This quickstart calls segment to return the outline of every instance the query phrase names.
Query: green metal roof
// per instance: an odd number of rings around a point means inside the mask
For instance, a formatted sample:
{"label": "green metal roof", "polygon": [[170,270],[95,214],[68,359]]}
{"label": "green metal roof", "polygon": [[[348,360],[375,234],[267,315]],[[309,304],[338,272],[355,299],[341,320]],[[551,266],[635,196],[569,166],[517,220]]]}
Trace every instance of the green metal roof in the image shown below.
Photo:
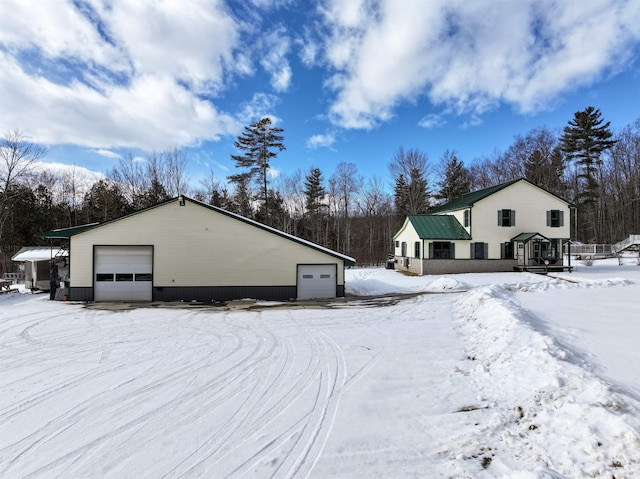
{"label": "green metal roof", "polygon": [[457,210],[470,207],[476,202],[489,196],[521,180],[522,179],[517,179],[511,181],[466,194],[454,199],[432,211],[432,213],[439,213]]}
{"label": "green metal roof", "polygon": [[453,215],[410,215],[407,217],[421,239],[466,240],[470,240],[471,236]]}
{"label": "green metal roof", "polygon": [[511,239],[511,242],[517,242],[526,243],[531,240],[533,239],[537,239],[545,241],[549,241],[547,238],[542,235],[538,233],[522,233]]}
{"label": "green metal roof", "polygon": [[40,233],[39,232],[36,236],[40,238],[57,239],[65,239],[93,228],[98,226],[100,223],[92,223],[73,227],[57,229]]}
{"label": "green metal roof", "polygon": [[441,213],[453,211],[471,207],[477,202],[519,181],[523,181],[567,203],[570,208],[576,207],[573,204],[551,192],[531,182],[525,178],[520,178],[513,180],[480,190],[462,195],[462,196],[454,199],[449,202],[434,209],[431,213]]}

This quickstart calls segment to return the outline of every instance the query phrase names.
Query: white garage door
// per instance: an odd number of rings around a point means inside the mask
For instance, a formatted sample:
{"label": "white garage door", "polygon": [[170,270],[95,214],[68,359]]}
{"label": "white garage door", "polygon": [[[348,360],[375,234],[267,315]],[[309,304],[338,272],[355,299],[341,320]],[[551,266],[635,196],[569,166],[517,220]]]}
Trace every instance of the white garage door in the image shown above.
{"label": "white garage door", "polygon": [[94,301],[151,301],[153,280],[152,257],[152,246],[96,246],[94,262]]}
{"label": "white garage door", "polygon": [[297,286],[297,296],[299,299],[322,298],[335,298],[337,285],[337,264],[327,264],[325,265],[298,265]]}

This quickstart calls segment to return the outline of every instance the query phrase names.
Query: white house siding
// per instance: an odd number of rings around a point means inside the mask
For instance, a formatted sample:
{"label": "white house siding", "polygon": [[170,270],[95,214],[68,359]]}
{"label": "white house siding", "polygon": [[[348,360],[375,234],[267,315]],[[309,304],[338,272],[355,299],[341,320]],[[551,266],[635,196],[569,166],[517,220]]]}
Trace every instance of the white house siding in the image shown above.
{"label": "white house siding", "polygon": [[[422,258],[425,254],[423,248],[427,248],[426,244],[427,243],[420,239],[415,229],[409,220],[405,218],[405,223],[400,232],[396,234],[394,241],[394,253],[396,264],[396,269],[400,270],[409,271],[418,274],[422,274],[421,265],[421,260],[414,257],[415,243],[419,242],[421,246],[420,255]],[[402,256],[402,242],[406,243],[406,256]],[[397,246],[395,246],[395,242],[399,242]],[[408,261],[408,265],[404,262],[404,261]]]}
{"label": "white house siding", "polygon": [[189,201],[181,207],[176,200],[71,237],[71,283],[74,288],[93,287],[93,245],[154,245],[153,287],[244,286],[267,286],[296,285],[297,264],[337,264],[337,285],[344,285],[344,263],[341,259],[265,230],[253,225]]}
{"label": "white house siding", "polygon": [[[511,185],[475,203],[472,209],[472,225],[471,234],[473,243],[478,242],[488,243],[488,259],[501,259],[501,244],[524,232],[539,233],[550,239],[568,239],[570,235],[570,211],[566,202],[541,189],[522,181]],[[516,211],[515,226],[509,227],[498,226],[497,217],[497,210],[508,209]],[[546,214],[547,210],[559,210],[564,211],[564,227],[548,227],[546,223]],[[463,215],[463,209],[455,214]]]}

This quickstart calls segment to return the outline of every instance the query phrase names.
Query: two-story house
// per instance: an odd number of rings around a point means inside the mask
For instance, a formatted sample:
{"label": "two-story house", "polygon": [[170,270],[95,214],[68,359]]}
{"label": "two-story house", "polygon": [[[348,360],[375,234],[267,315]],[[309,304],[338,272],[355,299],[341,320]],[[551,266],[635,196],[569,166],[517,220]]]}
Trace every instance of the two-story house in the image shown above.
{"label": "two-story house", "polygon": [[525,179],[518,179],[466,194],[438,207],[429,215],[409,215],[394,237],[396,269],[421,274],[437,274],[471,272],[511,271],[520,267],[546,266],[556,268],[563,266],[562,246],[570,237],[570,211],[574,205]]}

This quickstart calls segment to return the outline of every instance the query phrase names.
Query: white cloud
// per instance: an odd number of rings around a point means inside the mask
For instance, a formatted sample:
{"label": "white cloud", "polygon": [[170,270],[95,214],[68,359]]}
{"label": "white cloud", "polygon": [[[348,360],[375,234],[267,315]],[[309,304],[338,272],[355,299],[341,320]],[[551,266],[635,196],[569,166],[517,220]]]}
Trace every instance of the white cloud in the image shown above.
{"label": "white cloud", "polygon": [[446,122],[441,114],[428,114],[421,119],[418,123],[418,126],[422,127],[426,129],[430,129],[438,127],[444,125]]}
{"label": "white cloud", "polygon": [[272,112],[279,101],[278,97],[274,95],[262,93],[255,93],[250,101],[242,104],[238,116],[238,121],[244,125],[248,125],[254,121],[267,117],[268,117],[272,120],[272,124],[276,125],[281,120],[272,114]]}
{"label": "white cloud", "polygon": [[625,67],[640,39],[640,2],[620,0],[606,2],[573,0],[561,2],[546,0],[475,2],[419,2],[395,0],[341,2],[337,0],[327,0],[321,9],[324,22],[324,59],[333,72],[326,85],[335,91],[336,97],[330,107],[330,118],[334,124],[349,128],[371,128],[393,117],[395,108],[402,102],[413,102],[425,95],[433,103],[459,113],[481,114],[504,102],[523,112],[532,112],[543,108],[562,93],[588,84],[604,74]]}
{"label": "white cloud", "polygon": [[105,149],[97,149],[96,148],[95,153],[104,157],[113,159],[117,159],[121,158],[121,155],[112,151]]}
{"label": "white cloud", "polygon": [[335,143],[336,139],[334,133],[330,133],[326,134],[318,134],[314,135],[307,139],[306,146],[311,149],[316,149],[322,147],[331,147]]}
{"label": "white cloud", "polygon": [[18,128],[39,142],[47,144],[72,144],[97,148],[129,147],[149,150],[189,144],[200,138],[218,139],[221,135],[232,134],[240,130],[237,121],[228,115],[217,111],[210,103],[199,99],[169,77],[150,75],[135,77],[128,86],[104,85],[104,94],[76,81],[67,86],[51,82],[42,77],[30,76],[10,57],[0,51],[0,60],[4,67],[4,74],[0,76],[0,89],[3,93],[10,92],[3,100],[3,113],[0,119],[0,130]]}
{"label": "white cloud", "polygon": [[277,178],[281,175],[281,171],[280,170],[273,167],[270,167],[268,170],[268,175],[271,180],[273,180]]}
{"label": "white cloud", "polygon": [[250,62],[239,50],[242,27],[231,17],[222,1],[193,0],[188,7],[178,2],[156,2],[152,0],[114,0],[110,2],[86,2],[93,10],[85,16],[69,1],[27,3],[15,0],[3,0],[3,14],[0,18],[0,59],[4,67],[0,79],[0,90],[3,100],[0,130],[19,128],[38,142],[49,144],[73,144],[95,148],[131,147],[147,150],[195,144],[204,139],[214,140],[237,133],[241,127],[229,113],[222,112],[201,95],[215,95],[223,88],[229,75],[251,72]]}
{"label": "white cloud", "polygon": [[262,56],[260,63],[268,74],[271,76],[271,84],[274,89],[279,92],[285,91],[290,87],[292,72],[287,57],[290,50],[291,42],[284,25],[279,25],[271,31],[265,34],[262,43]]}

